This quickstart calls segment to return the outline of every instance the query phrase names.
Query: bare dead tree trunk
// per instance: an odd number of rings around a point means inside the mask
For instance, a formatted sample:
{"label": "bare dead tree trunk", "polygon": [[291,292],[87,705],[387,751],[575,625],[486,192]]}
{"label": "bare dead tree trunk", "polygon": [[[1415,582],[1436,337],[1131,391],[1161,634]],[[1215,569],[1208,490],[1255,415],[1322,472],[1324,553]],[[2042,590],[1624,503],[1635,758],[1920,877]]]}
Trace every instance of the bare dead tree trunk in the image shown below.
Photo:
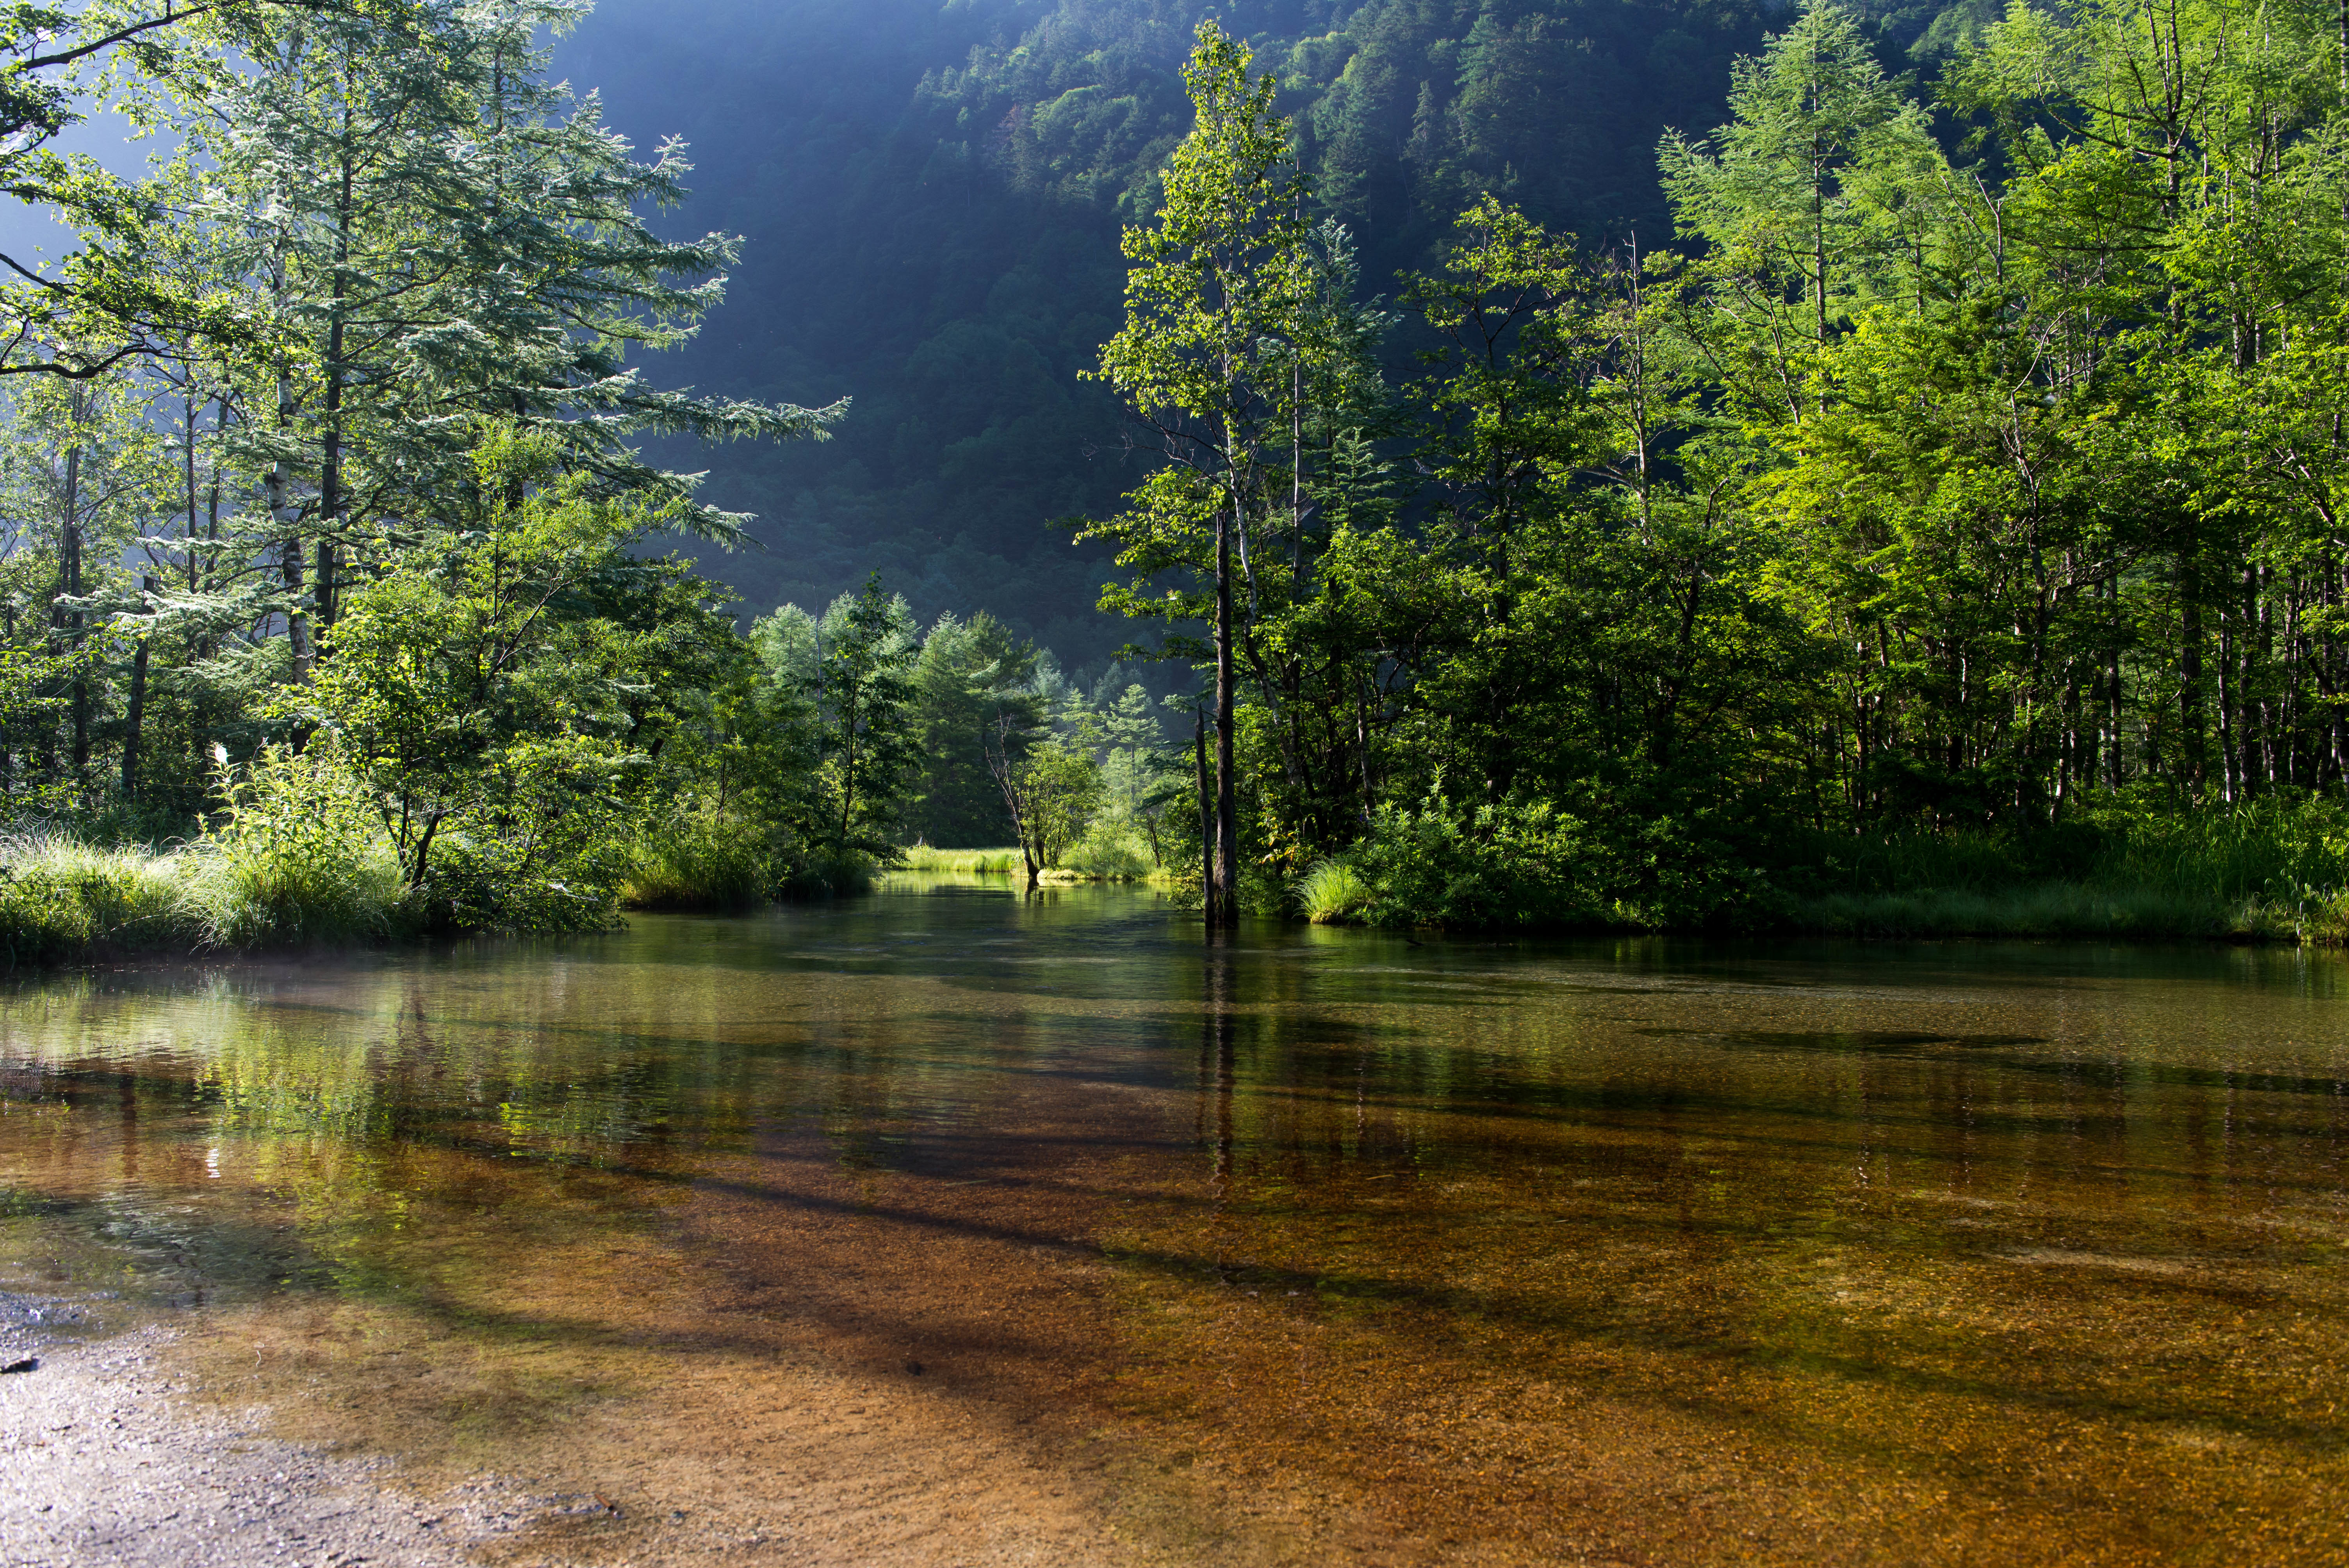
{"label": "bare dead tree trunk", "polygon": [[[84,592],[83,565],[84,546],[79,509],[81,458],[79,429],[86,409],[86,385],[75,383],[70,407],[75,430],[67,458],[60,542],[61,589],[67,597],[78,597]],[[69,694],[72,733],[72,763],[78,778],[89,763],[89,696],[87,669],[78,659],[72,675]],[[78,655],[82,645],[86,617],[79,608],[65,611],[64,623],[70,634],[69,645]]]}

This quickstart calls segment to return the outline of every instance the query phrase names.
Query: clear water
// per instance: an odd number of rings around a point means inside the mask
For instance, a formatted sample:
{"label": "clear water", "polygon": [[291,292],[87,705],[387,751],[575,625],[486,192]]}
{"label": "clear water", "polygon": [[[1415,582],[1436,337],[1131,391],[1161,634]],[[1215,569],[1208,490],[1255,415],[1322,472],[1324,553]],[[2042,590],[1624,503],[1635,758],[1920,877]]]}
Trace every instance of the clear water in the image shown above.
{"label": "clear water", "polygon": [[1028,1455],[1049,1495],[1104,1521],[1102,1551],[1175,1562],[2313,1562],[2348,1559],[2349,967],[2331,956],[2221,949],[1470,943],[1261,924],[1218,946],[1147,895],[906,882],[864,900],[740,921],[643,918],[610,938],[319,962],[131,970],[18,984],[0,1004],[0,1287],[81,1303],[104,1323],[163,1316],[207,1398],[270,1404],[285,1430],[399,1457],[416,1476],[490,1467],[578,1478],[738,1517],[747,1542],[794,1507],[773,1443],[802,1471],[864,1430],[857,1465],[920,1468],[957,1444]]}

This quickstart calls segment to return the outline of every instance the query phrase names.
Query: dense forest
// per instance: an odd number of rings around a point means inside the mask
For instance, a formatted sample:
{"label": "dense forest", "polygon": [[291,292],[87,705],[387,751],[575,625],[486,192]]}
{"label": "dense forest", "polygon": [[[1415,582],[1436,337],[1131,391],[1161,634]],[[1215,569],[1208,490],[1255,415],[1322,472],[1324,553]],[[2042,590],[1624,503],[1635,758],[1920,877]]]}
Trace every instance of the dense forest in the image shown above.
{"label": "dense forest", "polygon": [[[914,851],[999,846],[1026,875],[1157,876],[1223,923],[1248,910],[1402,925],[2332,934],[2349,904],[2342,501],[2349,320],[2349,36],[2336,9],[2173,0],[2005,12],[1278,5],[1215,21],[1145,5],[742,11],[743,41],[680,128],[763,92],[784,158],[633,147],[551,63],[562,37],[660,77],[689,40],[633,16],[594,36],[567,0],[252,0],[194,13],[109,6],[0,18],[10,189],[73,228],[80,248],[6,284],[0,370],[0,785],[14,838],[0,919],[16,958],[152,942],[235,945],[429,930],[593,930],[621,907],[728,907],[849,886]],[[161,150],[136,181],[54,150],[57,133],[104,104]],[[688,174],[721,200],[686,213]]]}
{"label": "dense forest", "polygon": [[[1654,162],[1660,136],[1720,122],[1734,57],[1758,50],[1776,12],[1749,0],[1280,1],[1216,8],[1140,0],[886,0],[871,5],[717,0],[682,29],[667,5],[607,0],[556,51],[555,70],[602,92],[612,121],[642,136],[683,135],[696,167],[686,220],[749,238],[723,311],[663,374],[742,397],[856,398],[857,414],[823,445],[736,447],[693,458],[723,503],[758,515],[760,548],[699,559],[753,603],[827,603],[878,569],[923,617],[982,607],[1094,679],[1126,633],[1092,613],[1106,553],[1053,521],[1102,515],[1140,477],[1128,428],[1107,390],[1079,378],[1117,322],[1120,229],[1154,209],[1162,164],[1192,121],[1180,69],[1208,10],[1253,43],[1324,210],[1350,225],[1370,291],[1392,294],[1398,272],[1433,265],[1459,211],[1488,190],[1561,232],[1669,244],[1674,229]],[[1887,70],[1929,69],[1996,8],[1865,5],[1864,36]],[[1428,343],[1408,321],[1381,348],[1398,373]]]}

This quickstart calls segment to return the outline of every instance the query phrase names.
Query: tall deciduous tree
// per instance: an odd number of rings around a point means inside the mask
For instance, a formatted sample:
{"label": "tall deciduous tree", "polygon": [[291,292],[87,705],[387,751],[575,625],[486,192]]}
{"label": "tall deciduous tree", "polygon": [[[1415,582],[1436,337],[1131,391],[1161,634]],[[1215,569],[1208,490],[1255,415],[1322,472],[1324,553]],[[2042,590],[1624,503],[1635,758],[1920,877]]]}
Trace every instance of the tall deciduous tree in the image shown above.
{"label": "tall deciduous tree", "polygon": [[920,655],[916,628],[903,601],[885,593],[876,573],[855,596],[845,596],[816,624],[803,686],[815,706],[818,761],[811,841],[834,858],[861,857],[887,861],[897,856],[896,837],[916,761],[914,724],[918,690],[912,673]]}
{"label": "tall deciduous tree", "polygon": [[[1124,325],[1102,349],[1100,373],[1151,428],[1166,464],[1134,495],[1132,510],[1099,531],[1127,546],[1120,561],[1148,577],[1174,570],[1192,574],[1206,589],[1174,590],[1155,609],[1209,621],[1216,685],[1215,879],[1205,893],[1210,923],[1229,923],[1237,914],[1239,831],[1235,755],[1237,669],[1234,619],[1236,589],[1253,566],[1251,549],[1268,514],[1292,500],[1278,482],[1279,456],[1292,442],[1286,415],[1298,315],[1312,303],[1305,181],[1291,155],[1288,123],[1273,109],[1276,78],[1252,73],[1250,49],[1211,21],[1201,24],[1184,76],[1196,119],[1164,171],[1163,205],[1152,222],[1127,228],[1122,243],[1129,262]],[[1132,593],[1112,601],[1140,608]]]}

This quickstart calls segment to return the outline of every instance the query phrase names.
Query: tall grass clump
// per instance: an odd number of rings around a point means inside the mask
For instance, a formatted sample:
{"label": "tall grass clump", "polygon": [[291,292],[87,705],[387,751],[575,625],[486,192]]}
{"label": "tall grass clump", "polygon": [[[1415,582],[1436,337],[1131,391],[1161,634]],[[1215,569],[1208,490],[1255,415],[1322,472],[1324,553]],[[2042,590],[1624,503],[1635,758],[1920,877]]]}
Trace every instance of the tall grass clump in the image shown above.
{"label": "tall grass clump", "polygon": [[1019,849],[941,849],[919,842],[903,850],[895,870],[927,874],[1009,875],[1022,865]]}
{"label": "tall grass clump", "polygon": [[1056,872],[1074,880],[1110,882],[1141,882],[1152,877],[1154,868],[1148,848],[1140,832],[1124,822],[1098,817],[1081,839],[1061,854]]}
{"label": "tall grass clump", "polygon": [[62,833],[36,829],[0,837],[0,962],[9,968],[66,962],[90,953],[146,950],[185,943],[190,934],[182,858],[160,856],[138,848],[98,849]]}
{"label": "tall grass clump", "polygon": [[2334,802],[2312,797],[2283,796],[2250,802],[2181,809],[2163,803],[2121,803],[2023,834],[1967,830],[1894,834],[1827,847],[1819,884],[1789,920],[1796,928],[1837,934],[1884,936],[2167,938],[2339,942],[2349,935],[2349,812]]}
{"label": "tall grass clump", "polygon": [[233,949],[375,943],[399,934],[414,925],[398,862],[374,808],[355,781],[319,753],[270,748],[242,770],[221,764],[220,789],[228,805],[224,819],[187,851],[187,889],[198,946]]}
{"label": "tall grass clump", "polygon": [[1301,912],[1311,923],[1346,923],[1361,917],[1371,903],[1372,890],[1355,868],[1342,860],[1326,859],[1314,864],[1299,882],[1296,897]]}
{"label": "tall grass clump", "polygon": [[712,811],[695,810],[678,813],[648,827],[636,848],[621,890],[622,903],[630,908],[651,910],[742,911],[771,901],[783,879],[768,831],[759,824]]}
{"label": "tall grass clump", "polygon": [[2272,799],[2173,814],[2147,813],[2124,820],[2095,872],[2097,881],[2185,895],[2291,903],[2335,896],[2349,889],[2349,811],[2333,800],[2307,797]]}

